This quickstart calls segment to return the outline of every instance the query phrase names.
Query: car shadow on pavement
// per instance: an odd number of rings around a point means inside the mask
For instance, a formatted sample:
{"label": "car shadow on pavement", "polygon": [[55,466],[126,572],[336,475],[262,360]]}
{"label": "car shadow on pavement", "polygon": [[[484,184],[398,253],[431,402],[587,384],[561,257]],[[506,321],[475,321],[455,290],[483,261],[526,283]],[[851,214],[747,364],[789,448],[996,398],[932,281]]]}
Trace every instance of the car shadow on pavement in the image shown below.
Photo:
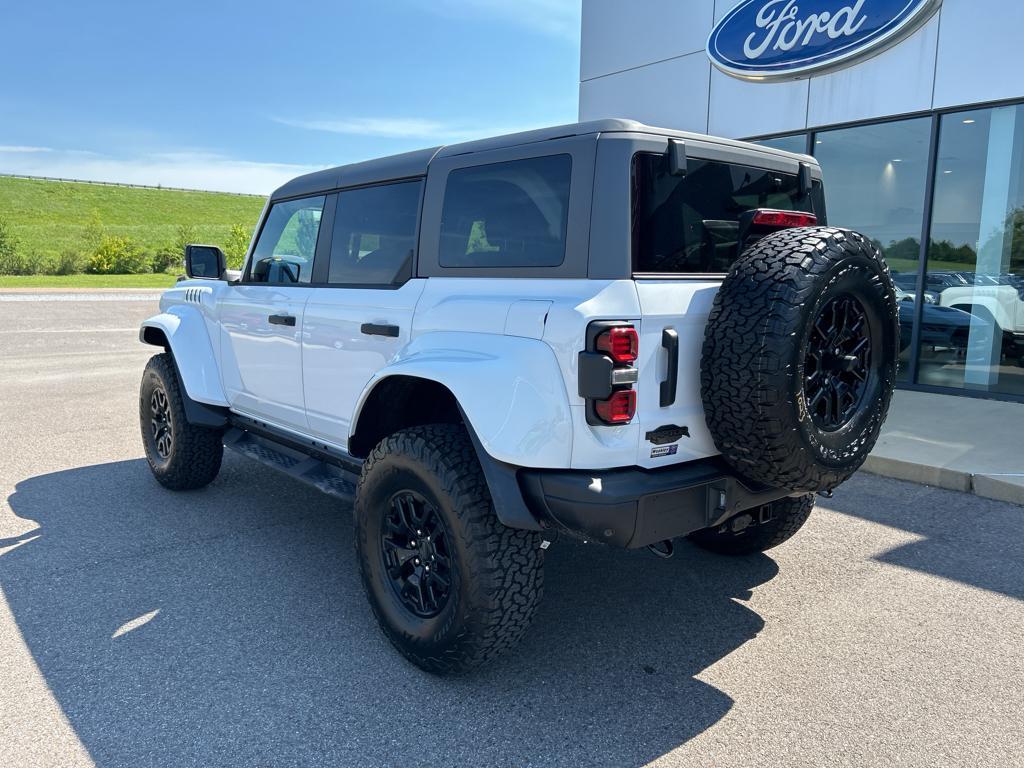
{"label": "car shadow on pavement", "polygon": [[1018,505],[862,473],[848,482],[848,489],[856,492],[837,491],[835,497],[824,504],[834,511],[912,533],[920,538],[878,555],[877,561],[930,574],[972,586],[1024,600],[1024,568],[1020,556],[1020,543],[1024,538],[1024,509]]}
{"label": "car shadow on pavement", "polygon": [[741,602],[779,570],[768,556],[724,560],[683,544],[673,560],[558,540],[548,553],[545,602],[526,640],[517,649],[476,673],[448,679],[429,676],[404,661],[380,634],[364,599],[352,548],[351,514],[333,500],[258,465],[228,455],[219,480],[203,491],[175,494],[157,487],[142,460],[89,466],[19,481],[9,503],[16,515],[38,522],[38,529],[4,543],[26,542],[0,555],[0,584],[22,634],[53,694],[93,759],[104,766],[185,765],[644,765],[704,731],[728,713],[733,699],[695,676],[757,635],[764,621]]}

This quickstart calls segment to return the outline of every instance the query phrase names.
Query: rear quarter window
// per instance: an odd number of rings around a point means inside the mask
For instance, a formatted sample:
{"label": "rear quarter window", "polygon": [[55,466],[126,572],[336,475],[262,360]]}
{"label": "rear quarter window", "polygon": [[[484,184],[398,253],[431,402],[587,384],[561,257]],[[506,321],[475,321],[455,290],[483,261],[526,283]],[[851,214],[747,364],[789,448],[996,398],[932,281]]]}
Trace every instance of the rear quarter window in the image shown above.
{"label": "rear quarter window", "polygon": [[565,257],[572,164],[571,155],[561,154],[455,169],[448,175],[442,209],[440,240],[440,266],[453,268],[524,267],[553,267],[561,265]]}
{"label": "rear quarter window", "polygon": [[666,155],[644,153],[634,156],[632,174],[632,256],[634,273],[720,274],[728,272],[740,249],[739,219],[744,212],[760,208],[814,212],[824,221],[823,191],[820,182],[814,181],[814,190],[809,197],[800,192],[797,175],[747,166],[692,158],[688,160],[686,176],[671,176]]}

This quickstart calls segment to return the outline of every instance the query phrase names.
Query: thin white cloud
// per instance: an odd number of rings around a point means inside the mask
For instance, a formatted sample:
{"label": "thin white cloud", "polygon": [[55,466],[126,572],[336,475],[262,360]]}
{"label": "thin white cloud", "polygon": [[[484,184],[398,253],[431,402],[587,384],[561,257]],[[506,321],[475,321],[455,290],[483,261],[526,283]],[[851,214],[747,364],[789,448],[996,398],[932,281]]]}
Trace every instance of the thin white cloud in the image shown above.
{"label": "thin white cloud", "polygon": [[389,118],[358,117],[345,119],[301,120],[286,118],[274,118],[275,122],[297,128],[342,134],[394,138],[414,138],[428,140],[446,139],[459,131],[452,126],[435,120],[415,118]]}
{"label": "thin white cloud", "polygon": [[464,18],[468,15],[486,16],[578,44],[580,39],[581,0],[502,0],[422,0],[421,5],[426,9],[449,17]]}
{"label": "thin white cloud", "polygon": [[411,117],[407,118],[359,117],[336,119],[314,119],[306,120],[274,117],[274,121],[291,127],[339,134],[401,139],[414,139],[422,143],[453,143],[523,131],[541,126],[513,126],[492,124],[469,125]]}
{"label": "thin white cloud", "polygon": [[0,155],[0,173],[72,179],[231,192],[266,194],[295,176],[319,169],[315,166],[247,161],[206,152],[166,152],[128,158],[116,157],[76,150],[53,150],[46,152],[16,152]]}
{"label": "thin white cloud", "polygon": [[19,154],[42,153],[52,152],[54,149],[47,147],[18,145],[0,145],[0,153],[7,154]]}

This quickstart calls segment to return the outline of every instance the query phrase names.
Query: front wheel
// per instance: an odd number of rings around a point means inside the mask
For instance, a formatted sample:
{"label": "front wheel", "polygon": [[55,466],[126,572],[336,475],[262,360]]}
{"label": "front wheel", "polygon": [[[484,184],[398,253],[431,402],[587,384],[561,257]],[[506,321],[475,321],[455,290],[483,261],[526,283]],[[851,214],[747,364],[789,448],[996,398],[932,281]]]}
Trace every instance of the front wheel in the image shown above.
{"label": "front wheel", "polygon": [[507,528],[497,520],[483,473],[464,427],[442,424],[406,429],[384,439],[373,451],[363,468],[355,503],[356,553],[369,602],[385,635],[406,658],[429,672],[440,674],[460,671],[480,665],[519,642],[532,620],[543,592],[543,554],[538,533]]}
{"label": "front wheel", "polygon": [[788,540],[802,527],[809,517],[814,505],[814,494],[807,494],[801,496],[784,498],[760,507],[741,512],[718,526],[693,533],[689,537],[695,544],[707,550],[726,555],[747,555],[773,548]]}
{"label": "front wheel", "polygon": [[191,425],[185,416],[184,405],[174,360],[168,352],[152,357],[145,368],[140,388],[139,412],[141,432],[147,460],[153,475],[161,485],[172,490],[190,490],[206,486],[216,477],[221,466],[223,454],[222,430]]}

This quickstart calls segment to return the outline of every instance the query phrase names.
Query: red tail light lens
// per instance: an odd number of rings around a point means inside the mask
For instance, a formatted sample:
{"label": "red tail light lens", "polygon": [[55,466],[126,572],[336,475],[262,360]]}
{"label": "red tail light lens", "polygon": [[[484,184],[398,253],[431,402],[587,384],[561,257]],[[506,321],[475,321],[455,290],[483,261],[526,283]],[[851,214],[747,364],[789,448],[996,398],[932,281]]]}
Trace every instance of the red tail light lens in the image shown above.
{"label": "red tail light lens", "polygon": [[603,421],[610,424],[625,424],[632,420],[636,410],[636,393],[633,389],[615,391],[609,399],[600,401],[595,401],[594,406],[597,416]]}
{"label": "red tail light lens", "polygon": [[767,209],[756,210],[753,220],[754,225],[778,228],[789,228],[815,226],[817,222],[817,216],[813,213]]}
{"label": "red tail light lens", "polygon": [[612,328],[600,334],[596,339],[595,346],[597,350],[606,354],[618,365],[632,364],[637,359],[639,340],[635,328],[628,326],[621,326]]}

